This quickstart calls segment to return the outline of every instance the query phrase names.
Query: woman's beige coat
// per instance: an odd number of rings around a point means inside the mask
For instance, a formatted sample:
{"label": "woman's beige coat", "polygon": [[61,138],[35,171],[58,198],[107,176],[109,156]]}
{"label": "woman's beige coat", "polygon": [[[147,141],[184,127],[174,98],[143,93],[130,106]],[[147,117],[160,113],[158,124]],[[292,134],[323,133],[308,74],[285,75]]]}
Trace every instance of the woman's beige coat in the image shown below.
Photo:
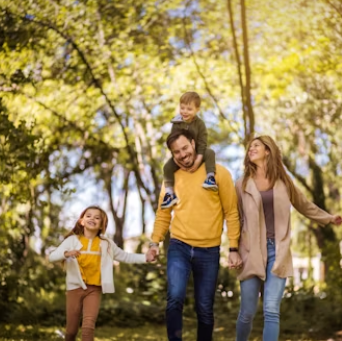
{"label": "woman's beige coat", "polygon": [[[242,177],[236,183],[241,224],[241,234],[239,246],[239,252],[243,262],[242,270],[238,272],[238,279],[241,281],[256,276],[264,280],[266,276],[267,249],[266,238],[266,227],[261,196],[252,177],[247,181],[246,190],[242,191]],[[293,271],[292,258],[290,249],[291,235],[291,203],[285,185],[281,180],[277,180],[273,188],[274,206],[276,258],[273,266],[272,273],[279,277],[284,278],[293,275]],[[322,225],[328,224],[331,220],[332,216],[318,207],[307,199],[300,190],[296,188],[295,200],[292,204],[299,212],[308,218]]]}

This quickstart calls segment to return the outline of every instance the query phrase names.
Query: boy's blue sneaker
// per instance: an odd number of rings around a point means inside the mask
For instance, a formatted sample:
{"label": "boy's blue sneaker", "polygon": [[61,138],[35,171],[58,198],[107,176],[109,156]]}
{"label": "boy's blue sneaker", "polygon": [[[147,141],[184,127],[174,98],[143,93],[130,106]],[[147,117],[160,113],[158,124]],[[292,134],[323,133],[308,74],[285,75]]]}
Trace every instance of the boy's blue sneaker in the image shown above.
{"label": "boy's blue sneaker", "polygon": [[218,192],[218,187],[216,183],[215,177],[213,176],[209,176],[204,182],[202,186],[204,188],[208,190],[211,190],[216,192],[217,190]]}
{"label": "boy's blue sneaker", "polygon": [[161,205],[161,209],[165,209],[171,207],[176,204],[177,204],[178,200],[177,196],[173,193],[172,194],[168,193],[166,193],[164,197],[163,201]]}

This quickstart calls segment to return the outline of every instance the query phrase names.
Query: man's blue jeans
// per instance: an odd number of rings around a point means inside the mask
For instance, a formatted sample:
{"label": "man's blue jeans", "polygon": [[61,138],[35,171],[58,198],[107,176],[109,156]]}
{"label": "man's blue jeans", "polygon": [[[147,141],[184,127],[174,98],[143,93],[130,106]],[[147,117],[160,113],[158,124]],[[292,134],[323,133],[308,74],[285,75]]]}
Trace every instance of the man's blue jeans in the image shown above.
{"label": "man's blue jeans", "polygon": [[[263,307],[264,315],[264,322],[263,341],[277,341],[279,336],[280,303],[283,295],[286,282],[286,278],[280,278],[271,273],[272,268],[275,260],[275,244],[273,239],[267,239],[267,258],[266,279],[264,285]],[[252,328],[253,319],[256,313],[258,304],[260,287],[262,282],[260,278],[256,277],[251,278],[240,282],[241,294],[241,301],[240,312],[238,317],[236,330],[237,332],[237,341],[247,341]]]}
{"label": "man's blue jeans", "polygon": [[167,274],[168,284],[167,299],[166,318],[168,339],[171,341],[182,341],[182,314],[188,280],[191,272],[193,273],[195,305],[198,320],[197,341],[212,341],[212,336],[214,323],[213,308],[219,266],[220,250],[220,246],[206,248],[198,247],[193,247],[176,239],[171,239],[169,246],[167,260]]}

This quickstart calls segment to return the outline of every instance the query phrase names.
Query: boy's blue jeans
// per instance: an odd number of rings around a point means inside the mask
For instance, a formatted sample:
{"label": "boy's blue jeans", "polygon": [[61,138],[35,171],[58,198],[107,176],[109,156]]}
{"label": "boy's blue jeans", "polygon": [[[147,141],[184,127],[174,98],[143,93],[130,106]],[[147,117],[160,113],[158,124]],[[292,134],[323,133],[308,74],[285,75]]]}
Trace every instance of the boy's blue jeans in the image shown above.
{"label": "boy's blue jeans", "polygon": [[[267,239],[267,256],[266,279],[264,283],[263,309],[264,313],[264,320],[263,341],[278,341],[279,331],[280,305],[283,295],[286,282],[286,278],[280,278],[271,273],[272,268],[275,260],[275,244],[273,239]],[[241,294],[241,305],[236,328],[237,336],[236,341],[247,341],[252,328],[253,320],[256,313],[258,304],[260,287],[262,282],[261,278],[255,277],[251,278],[240,282]]]}
{"label": "boy's blue jeans", "polygon": [[167,274],[168,284],[167,299],[166,318],[168,339],[171,341],[182,341],[182,316],[183,306],[186,295],[186,288],[191,271],[193,274],[195,305],[198,320],[197,341],[212,341],[212,336],[214,323],[213,308],[219,266],[220,250],[220,246],[206,248],[198,247],[193,247],[176,239],[171,239],[169,246],[167,260]]}

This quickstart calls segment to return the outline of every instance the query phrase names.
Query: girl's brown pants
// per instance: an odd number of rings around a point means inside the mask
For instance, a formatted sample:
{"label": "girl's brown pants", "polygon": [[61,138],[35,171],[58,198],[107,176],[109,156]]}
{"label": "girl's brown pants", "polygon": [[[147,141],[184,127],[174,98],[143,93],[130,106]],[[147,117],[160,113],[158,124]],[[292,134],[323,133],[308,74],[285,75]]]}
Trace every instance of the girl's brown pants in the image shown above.
{"label": "girl's brown pants", "polygon": [[67,291],[66,296],[66,330],[65,341],[75,341],[79,327],[80,318],[83,314],[82,325],[82,341],[94,341],[94,334],[95,326],[100,306],[102,291],[100,286],[88,285],[86,290],[80,288]]}

